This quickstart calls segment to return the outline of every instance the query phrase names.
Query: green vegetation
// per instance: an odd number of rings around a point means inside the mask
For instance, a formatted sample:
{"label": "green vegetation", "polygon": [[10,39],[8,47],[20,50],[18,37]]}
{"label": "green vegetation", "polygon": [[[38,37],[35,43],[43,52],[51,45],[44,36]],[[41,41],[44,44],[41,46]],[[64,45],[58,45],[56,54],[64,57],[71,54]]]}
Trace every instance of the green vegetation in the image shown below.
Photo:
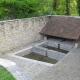
{"label": "green vegetation", "polygon": [[78,13],[80,17],[80,0],[77,0],[77,3]]}
{"label": "green vegetation", "polygon": [[11,73],[7,71],[4,67],[0,66],[0,80],[16,80],[11,74]]}
{"label": "green vegetation", "polygon": [[8,19],[22,18],[31,17],[39,16],[44,15],[69,15],[76,16],[80,15],[80,0],[0,0],[0,18],[1,20]]}

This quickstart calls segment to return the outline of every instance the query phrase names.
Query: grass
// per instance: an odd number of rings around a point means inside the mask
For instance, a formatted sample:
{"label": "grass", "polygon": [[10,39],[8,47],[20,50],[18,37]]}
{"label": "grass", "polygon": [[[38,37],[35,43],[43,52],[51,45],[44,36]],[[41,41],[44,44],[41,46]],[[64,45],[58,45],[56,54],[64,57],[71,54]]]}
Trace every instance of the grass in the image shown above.
{"label": "grass", "polygon": [[0,66],[0,80],[16,80],[11,73],[4,68],[5,67]]}

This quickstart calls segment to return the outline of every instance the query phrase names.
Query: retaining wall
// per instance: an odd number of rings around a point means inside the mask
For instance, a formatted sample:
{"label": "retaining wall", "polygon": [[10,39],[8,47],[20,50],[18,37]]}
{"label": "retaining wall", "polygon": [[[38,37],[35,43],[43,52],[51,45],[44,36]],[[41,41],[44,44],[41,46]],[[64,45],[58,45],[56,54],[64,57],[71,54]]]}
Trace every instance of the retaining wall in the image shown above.
{"label": "retaining wall", "polygon": [[49,20],[50,16],[43,16],[39,17],[28,18],[20,19],[16,19],[12,20],[0,21],[0,53],[4,53],[4,52],[12,50],[16,48],[23,47],[21,46],[27,45],[36,41],[43,39],[43,36],[39,34],[40,31],[48,20]]}

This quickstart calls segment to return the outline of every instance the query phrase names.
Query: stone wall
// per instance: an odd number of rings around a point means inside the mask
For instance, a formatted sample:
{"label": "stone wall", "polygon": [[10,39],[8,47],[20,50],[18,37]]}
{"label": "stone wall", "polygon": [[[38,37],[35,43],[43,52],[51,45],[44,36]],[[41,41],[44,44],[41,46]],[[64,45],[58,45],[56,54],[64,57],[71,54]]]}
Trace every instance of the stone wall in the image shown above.
{"label": "stone wall", "polygon": [[39,34],[40,31],[48,20],[49,20],[50,16],[43,16],[39,17],[28,18],[20,19],[16,19],[12,20],[0,21],[0,53],[6,52],[7,51],[12,50],[16,48],[23,47],[21,46],[27,45],[36,41],[43,39],[43,36]]}

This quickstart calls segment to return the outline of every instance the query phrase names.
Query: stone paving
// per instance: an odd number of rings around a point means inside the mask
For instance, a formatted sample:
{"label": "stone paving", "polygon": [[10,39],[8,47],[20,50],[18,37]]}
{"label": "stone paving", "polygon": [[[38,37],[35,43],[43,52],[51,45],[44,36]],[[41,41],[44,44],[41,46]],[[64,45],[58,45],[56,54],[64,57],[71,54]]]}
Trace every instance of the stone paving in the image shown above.
{"label": "stone paving", "polygon": [[33,80],[80,80],[80,48],[75,48],[69,53],[67,53],[69,54],[65,56],[61,61],[56,64],[51,68],[49,68],[42,72],[41,74],[37,75],[37,77]]}
{"label": "stone paving", "polygon": [[[31,62],[31,61],[24,58],[20,58],[16,57],[11,54],[10,55],[6,54],[1,55],[0,53],[0,57],[3,58],[4,58],[12,61],[16,63],[21,70],[25,73],[28,74],[29,78],[32,80],[80,80],[80,48],[75,48],[69,52],[65,57],[56,64],[54,65],[48,66],[48,64],[46,65],[36,62],[38,61]],[[28,79],[23,79],[26,80]],[[13,56],[10,56],[11,55]]]}
{"label": "stone paving", "polygon": [[[1,58],[13,61],[14,62],[15,62],[22,71],[24,73],[28,75],[30,79],[29,79],[30,80],[31,79],[32,80],[39,74],[45,70],[46,69],[53,66],[52,63],[50,67],[48,64],[46,65],[45,66],[43,62],[43,64],[37,61],[31,61],[25,58],[20,58],[16,56],[13,56],[12,54],[12,56],[8,54],[3,54],[5,55],[0,55]],[[13,69],[17,69],[15,67],[15,65]],[[23,80],[28,80],[28,79],[22,79]],[[12,70],[12,72],[13,72],[13,71]],[[19,80],[19,79],[18,78],[18,80]],[[21,80],[21,79],[20,79],[20,80]]]}

